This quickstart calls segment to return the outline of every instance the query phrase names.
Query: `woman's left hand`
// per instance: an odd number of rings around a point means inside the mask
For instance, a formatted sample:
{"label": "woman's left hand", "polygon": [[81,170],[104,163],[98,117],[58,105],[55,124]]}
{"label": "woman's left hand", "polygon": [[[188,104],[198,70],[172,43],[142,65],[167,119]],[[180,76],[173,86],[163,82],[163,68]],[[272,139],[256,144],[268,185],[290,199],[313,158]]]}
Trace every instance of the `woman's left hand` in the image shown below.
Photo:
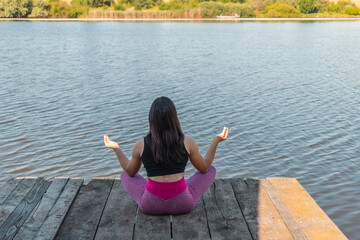
{"label": "woman's left hand", "polygon": [[110,140],[107,134],[104,135],[104,140],[105,146],[112,149],[119,148],[118,144],[115,142]]}

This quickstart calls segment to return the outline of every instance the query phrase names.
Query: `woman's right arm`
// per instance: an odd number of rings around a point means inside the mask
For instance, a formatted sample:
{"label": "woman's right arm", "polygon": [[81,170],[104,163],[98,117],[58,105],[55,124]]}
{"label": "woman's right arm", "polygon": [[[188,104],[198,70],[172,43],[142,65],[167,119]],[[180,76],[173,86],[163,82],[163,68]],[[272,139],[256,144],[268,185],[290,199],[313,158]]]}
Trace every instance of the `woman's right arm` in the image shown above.
{"label": "woman's right arm", "polygon": [[104,135],[104,140],[105,146],[114,150],[116,154],[120,164],[125,172],[131,177],[133,177],[139,170],[141,166],[141,159],[140,157],[143,150],[143,140],[141,139],[135,143],[135,144],[132,151],[132,156],[131,160],[128,159],[122,151],[119,146],[116,142],[110,140],[107,134]]}
{"label": "woman's right arm", "polygon": [[211,144],[204,158],[203,158],[199,152],[196,142],[191,138],[190,137],[186,137],[189,144],[189,154],[190,160],[193,165],[196,169],[202,173],[203,173],[207,172],[213,161],[215,157],[216,150],[219,142],[220,142],[227,139],[228,133],[228,129],[224,128],[223,132],[220,134],[216,135],[213,139]]}

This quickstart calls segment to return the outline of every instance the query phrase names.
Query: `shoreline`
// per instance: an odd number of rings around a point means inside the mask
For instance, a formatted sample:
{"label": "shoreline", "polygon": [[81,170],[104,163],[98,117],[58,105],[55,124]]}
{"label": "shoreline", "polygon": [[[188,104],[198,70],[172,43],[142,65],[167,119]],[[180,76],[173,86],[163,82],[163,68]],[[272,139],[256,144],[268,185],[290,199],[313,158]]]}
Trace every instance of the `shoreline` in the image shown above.
{"label": "shoreline", "polygon": [[211,22],[211,21],[216,22],[250,22],[273,21],[359,21],[360,17],[356,17],[352,18],[350,17],[346,17],[342,18],[342,17],[337,18],[332,18],[231,18],[227,19],[211,18],[0,18],[0,22],[20,21],[24,21],[33,22],[33,21],[40,22],[135,22],[139,21],[144,22],[200,22],[204,21]]}

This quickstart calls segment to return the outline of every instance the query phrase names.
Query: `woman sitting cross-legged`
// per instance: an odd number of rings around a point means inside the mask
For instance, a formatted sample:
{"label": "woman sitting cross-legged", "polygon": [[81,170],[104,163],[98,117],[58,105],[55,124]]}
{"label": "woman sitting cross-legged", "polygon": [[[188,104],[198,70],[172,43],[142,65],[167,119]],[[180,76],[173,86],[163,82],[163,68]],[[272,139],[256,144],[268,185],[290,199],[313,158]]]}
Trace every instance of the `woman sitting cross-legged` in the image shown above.
{"label": "woman sitting cross-legged", "polygon": [[[190,212],[205,191],[207,190],[214,180],[216,173],[215,168],[211,165],[214,159],[217,146],[219,142],[227,139],[228,131],[226,127],[221,134],[215,136],[204,158],[200,155],[197,145],[193,139],[184,135],[181,129],[174,103],[168,97],[161,97],[154,100],[150,109],[149,116],[150,131],[143,139],[137,141],[133,147],[131,160],[128,159],[121,150],[116,142],[111,141],[107,135],[104,135],[105,146],[114,150],[124,171],[121,175],[121,182],[124,188],[136,202],[144,213],[157,215],[170,214],[180,214]],[[198,171],[185,182],[184,173],[188,158]],[[147,172],[148,180],[145,180],[138,172],[141,166],[142,162]]]}

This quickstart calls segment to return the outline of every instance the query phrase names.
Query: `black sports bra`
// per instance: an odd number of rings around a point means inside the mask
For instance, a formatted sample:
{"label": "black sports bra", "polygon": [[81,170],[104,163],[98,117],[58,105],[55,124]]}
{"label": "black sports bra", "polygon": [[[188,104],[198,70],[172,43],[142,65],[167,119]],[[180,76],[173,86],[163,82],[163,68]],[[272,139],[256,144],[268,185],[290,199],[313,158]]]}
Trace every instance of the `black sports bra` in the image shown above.
{"label": "black sports bra", "polygon": [[160,176],[173,174],[180,173],[184,172],[188,161],[188,154],[184,145],[184,148],[186,153],[182,156],[181,162],[177,162],[171,166],[166,168],[162,166],[154,160],[151,149],[146,143],[145,138],[144,139],[144,148],[143,153],[141,157],[141,159],[147,172],[147,176],[150,177]]}

